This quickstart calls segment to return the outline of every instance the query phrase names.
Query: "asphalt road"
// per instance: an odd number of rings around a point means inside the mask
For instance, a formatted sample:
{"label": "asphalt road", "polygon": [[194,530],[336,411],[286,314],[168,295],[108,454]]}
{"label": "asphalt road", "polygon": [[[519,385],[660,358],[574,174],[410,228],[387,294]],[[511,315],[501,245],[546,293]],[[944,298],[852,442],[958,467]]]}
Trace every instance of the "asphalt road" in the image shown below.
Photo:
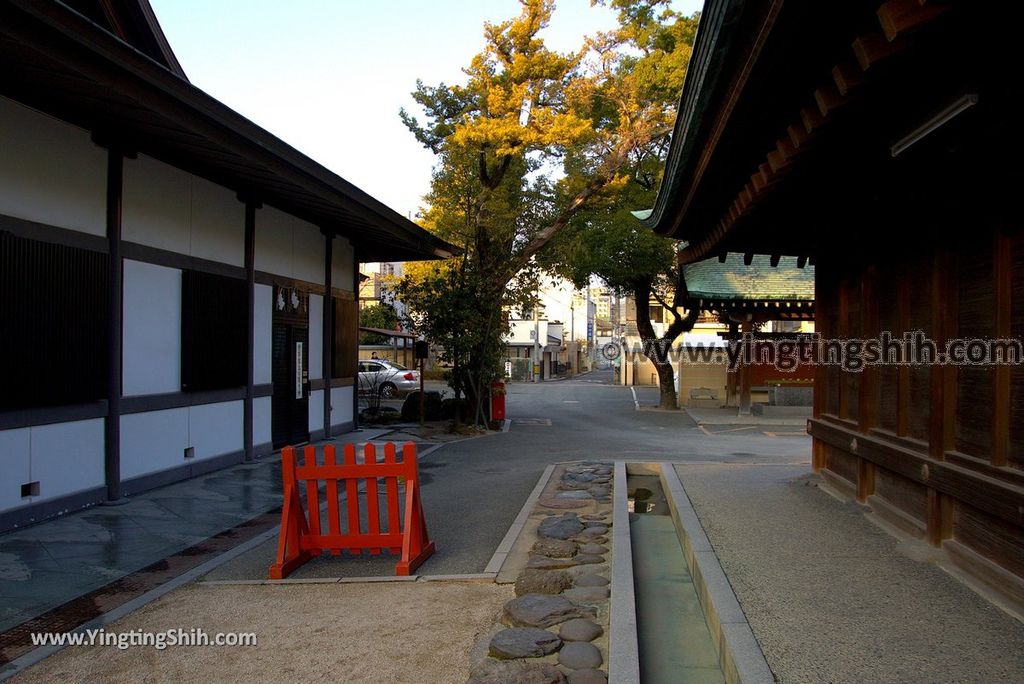
{"label": "asphalt road", "polygon": [[[794,428],[787,433],[765,433],[773,428],[753,426],[724,426],[705,433],[682,411],[635,410],[631,388],[612,385],[612,371],[595,371],[575,379],[534,384],[511,384],[507,396],[507,414],[513,420],[509,432],[448,444],[430,453],[420,462],[424,511],[438,552],[418,569],[421,574],[479,573],[483,570],[548,463],[587,459],[735,463],[810,463],[810,439]],[[393,573],[394,558],[326,558],[316,559],[294,572],[292,578],[385,575]],[[209,574],[208,579],[263,579],[276,545],[271,541]],[[640,405],[657,403],[657,388],[637,388]]]}

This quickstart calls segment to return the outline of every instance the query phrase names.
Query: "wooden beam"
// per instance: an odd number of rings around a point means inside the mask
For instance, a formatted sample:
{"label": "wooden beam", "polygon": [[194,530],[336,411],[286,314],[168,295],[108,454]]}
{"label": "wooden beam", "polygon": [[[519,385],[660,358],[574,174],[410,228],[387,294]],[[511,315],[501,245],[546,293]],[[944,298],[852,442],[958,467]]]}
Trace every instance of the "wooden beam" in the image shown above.
{"label": "wooden beam", "polygon": [[831,112],[845,104],[845,99],[838,91],[834,85],[829,84],[815,90],[814,95],[817,105],[822,117],[827,117]]}
{"label": "wooden beam", "polygon": [[848,62],[843,62],[833,67],[832,74],[835,85],[840,95],[845,96],[853,89],[862,83],[862,73],[858,65]]}
{"label": "wooden beam", "polygon": [[935,2],[922,2],[922,0],[890,0],[882,5],[877,11],[877,16],[884,35],[888,41],[893,41],[902,35],[915,29],[943,14],[951,8],[947,5]]}
{"label": "wooden beam", "polygon": [[765,185],[770,184],[773,179],[773,173],[771,168],[767,162],[760,164],[758,171],[763,179]]}
{"label": "wooden beam", "polygon": [[890,41],[880,32],[863,35],[854,40],[851,46],[859,65],[863,71],[867,71],[871,66],[898,53],[905,47],[905,43],[901,40]]}
{"label": "wooden beam", "polygon": [[768,165],[773,173],[777,173],[787,166],[786,160],[780,152],[777,150],[768,153],[767,158]]}
{"label": "wooden beam", "polygon": [[761,191],[767,184],[767,182],[759,170],[751,175],[750,180],[753,186],[756,193]]}
{"label": "wooden beam", "polygon": [[824,123],[821,113],[817,107],[805,107],[800,110],[801,119],[806,132],[808,134],[812,133]]}
{"label": "wooden beam", "polygon": [[792,125],[787,127],[787,133],[792,144],[795,149],[800,149],[803,144],[809,139],[809,135],[806,129],[806,124],[802,124],[799,126],[794,126]]}
{"label": "wooden beam", "polygon": [[783,161],[787,163],[796,156],[798,152],[791,140],[788,138],[782,138],[777,141],[776,146],[779,154]]}

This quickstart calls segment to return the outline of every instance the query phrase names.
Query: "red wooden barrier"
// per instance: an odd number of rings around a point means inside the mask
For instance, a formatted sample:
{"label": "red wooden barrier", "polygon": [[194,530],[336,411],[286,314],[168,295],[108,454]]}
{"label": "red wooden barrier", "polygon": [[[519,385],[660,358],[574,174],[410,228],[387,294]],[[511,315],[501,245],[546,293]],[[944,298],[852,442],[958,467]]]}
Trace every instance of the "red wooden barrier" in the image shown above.
{"label": "red wooden barrier", "polygon": [[[298,466],[294,447],[282,449],[282,473],[284,500],[276,561],[269,569],[270,579],[282,579],[302,564],[325,551],[338,555],[345,551],[358,554],[365,550],[371,555],[378,555],[384,550],[401,555],[395,570],[396,575],[407,576],[434,552],[435,547],[428,535],[421,504],[415,443],[403,444],[403,461],[398,463],[394,443],[387,443],[384,448],[384,462],[378,461],[374,444],[364,445],[364,464],[357,464],[354,444],[344,445],[343,464],[337,464],[334,445],[324,447],[324,465],[317,464],[315,447],[307,445],[303,451],[303,464]],[[322,479],[325,483],[327,506],[327,534],[322,533],[318,485]],[[387,531],[382,531],[378,489],[379,478],[385,482]],[[365,480],[366,518],[365,533],[361,524],[359,500],[359,480]],[[346,534],[341,532],[341,512],[339,504],[339,486],[343,486],[347,501]],[[399,477],[405,480],[405,503],[404,520],[399,528]],[[299,491],[299,482],[305,482],[306,506],[304,511]]]}

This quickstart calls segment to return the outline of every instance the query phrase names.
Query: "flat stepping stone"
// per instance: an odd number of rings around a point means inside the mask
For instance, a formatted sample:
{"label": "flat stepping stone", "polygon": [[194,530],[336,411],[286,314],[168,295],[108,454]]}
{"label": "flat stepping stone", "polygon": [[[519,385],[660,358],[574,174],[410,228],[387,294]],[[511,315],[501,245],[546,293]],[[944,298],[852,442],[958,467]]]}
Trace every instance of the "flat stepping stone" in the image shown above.
{"label": "flat stepping stone", "polygon": [[577,549],[580,553],[592,555],[601,555],[606,553],[610,550],[605,546],[593,543],[589,543],[581,546]]}
{"label": "flat stepping stone", "polygon": [[578,606],[562,596],[555,596],[540,594],[527,594],[506,602],[503,609],[502,622],[509,626],[532,627],[545,628],[571,619],[585,617],[593,617],[595,613],[593,609],[583,606]]}
{"label": "flat stepping stone", "polygon": [[594,497],[605,497],[610,495],[610,489],[606,487],[600,486],[591,486],[587,491]]}
{"label": "flat stepping stone", "polygon": [[564,558],[574,556],[577,552],[579,547],[576,543],[568,540],[550,539],[543,538],[537,540],[533,545],[530,552],[540,555],[556,558]]}
{"label": "flat stepping stone", "polygon": [[579,534],[584,528],[583,523],[578,519],[574,513],[569,513],[559,516],[551,516],[542,520],[538,528],[538,536],[543,537],[566,540]]}
{"label": "flat stepping stone", "polygon": [[545,556],[531,555],[526,566],[527,569],[545,570],[552,570],[568,568],[579,564],[575,558],[550,558]]}
{"label": "flat stepping stone", "polygon": [[608,527],[604,525],[592,525],[594,526],[586,527],[576,534],[578,535],[576,536],[585,537],[591,536],[592,537],[602,536],[608,533]]}
{"label": "flat stepping stone", "polygon": [[473,667],[468,680],[468,684],[563,684],[567,681],[565,676],[560,670],[550,663],[530,663],[519,661],[506,661],[487,658]]}
{"label": "flat stepping stone", "polygon": [[575,670],[569,674],[567,678],[568,684],[607,684],[607,676],[603,671],[595,669],[583,669],[581,670]]}
{"label": "flat stepping stone", "polygon": [[543,507],[555,509],[569,509],[582,508],[588,506],[590,502],[589,498],[586,500],[571,498],[547,498],[538,500],[539,505]]}
{"label": "flat stepping stone", "polygon": [[590,602],[607,600],[609,596],[610,592],[608,587],[576,587],[571,589],[564,591],[562,595],[571,600],[578,603],[590,603]]}
{"label": "flat stepping stone", "polygon": [[601,527],[611,528],[611,524],[603,520],[586,520],[584,523],[584,528]]}
{"label": "flat stepping stone", "polygon": [[603,665],[603,658],[599,649],[591,643],[581,642],[567,642],[559,652],[558,661],[562,665],[571,669],[595,669]]}
{"label": "flat stepping stone", "polygon": [[593,498],[589,492],[580,490],[573,490],[569,491],[560,491],[555,494],[555,498],[562,499],[586,499],[588,500]]}
{"label": "flat stepping stone", "polygon": [[507,659],[541,657],[552,653],[561,646],[562,640],[556,635],[546,630],[535,628],[509,628],[499,632],[492,637],[489,647],[489,654],[494,657]]}
{"label": "flat stepping stone", "polygon": [[585,574],[576,578],[575,585],[581,587],[595,587],[606,586],[610,584],[610,580],[599,575],[593,574]]}
{"label": "flat stepping stone", "polygon": [[602,556],[593,554],[579,554],[573,558],[574,565],[578,565],[597,564],[605,562],[605,560]]}
{"label": "flat stepping stone", "polygon": [[563,591],[573,586],[572,579],[568,573],[563,570],[551,570],[551,571],[527,568],[520,574],[515,583],[515,592],[518,597],[527,594],[559,594]]}
{"label": "flat stepping stone", "polygon": [[597,478],[597,475],[591,472],[587,471],[578,472],[574,471],[570,471],[563,475],[561,479],[565,481],[591,482]]}
{"label": "flat stepping stone", "polygon": [[590,620],[580,618],[567,621],[560,626],[559,631],[559,637],[564,641],[575,641],[588,642],[593,640],[602,635],[604,631],[602,627],[596,623]]}

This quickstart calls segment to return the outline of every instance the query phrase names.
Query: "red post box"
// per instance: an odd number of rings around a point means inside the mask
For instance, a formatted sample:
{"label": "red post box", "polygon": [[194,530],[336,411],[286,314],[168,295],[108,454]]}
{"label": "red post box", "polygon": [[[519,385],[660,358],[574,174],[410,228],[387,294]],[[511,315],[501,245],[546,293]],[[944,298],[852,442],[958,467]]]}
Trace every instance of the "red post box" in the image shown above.
{"label": "red post box", "polygon": [[491,388],[490,416],[492,421],[501,421],[505,420],[506,414],[506,387],[505,383],[499,380],[492,383]]}

